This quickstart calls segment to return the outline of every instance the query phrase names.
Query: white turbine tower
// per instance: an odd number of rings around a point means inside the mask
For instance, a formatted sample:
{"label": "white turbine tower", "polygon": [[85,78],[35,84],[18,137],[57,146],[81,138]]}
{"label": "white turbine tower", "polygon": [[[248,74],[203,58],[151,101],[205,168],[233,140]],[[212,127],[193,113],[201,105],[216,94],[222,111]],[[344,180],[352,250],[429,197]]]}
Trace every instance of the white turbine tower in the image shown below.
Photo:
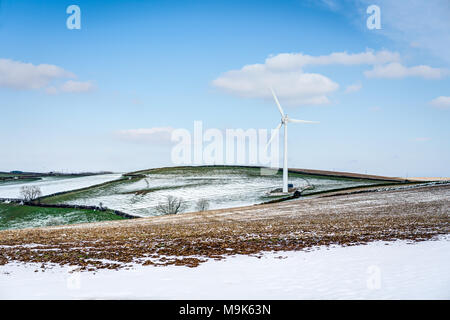
{"label": "white turbine tower", "polygon": [[281,121],[279,125],[275,128],[276,132],[271,137],[267,145],[267,148],[278,133],[282,125],[284,125],[284,149],[283,180],[283,193],[288,193],[288,174],[287,155],[288,157],[287,148],[287,125],[289,122],[294,123],[320,123],[316,121],[298,120],[289,118],[287,114],[285,115],[283,110],[279,102],[275,93],[272,88],[270,88],[273,96],[278,108],[281,115]]}

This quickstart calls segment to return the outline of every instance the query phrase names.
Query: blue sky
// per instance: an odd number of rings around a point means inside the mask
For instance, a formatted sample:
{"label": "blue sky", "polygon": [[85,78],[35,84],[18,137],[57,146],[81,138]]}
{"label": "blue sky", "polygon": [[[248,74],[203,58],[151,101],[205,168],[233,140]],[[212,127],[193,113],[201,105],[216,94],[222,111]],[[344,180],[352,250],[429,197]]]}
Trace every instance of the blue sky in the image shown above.
{"label": "blue sky", "polygon": [[[170,153],[173,145],[166,136],[150,134],[156,128],[184,128],[192,130],[194,120],[202,120],[205,128],[273,128],[279,123],[279,115],[274,103],[261,86],[272,81],[286,112],[294,118],[320,121],[320,125],[302,126],[292,125],[289,130],[289,166],[294,167],[351,171],[400,176],[450,176],[449,122],[450,118],[450,45],[449,2],[444,0],[428,1],[424,10],[422,1],[134,1],[6,1],[0,2],[0,108],[2,119],[0,129],[0,170],[72,171],[95,170],[123,171],[171,165]],[[66,8],[74,3],[81,8],[81,30],[68,30]],[[366,8],[373,3],[381,8],[381,30],[368,30]],[[136,129],[148,129],[142,137],[126,134]],[[291,83],[296,78],[302,78],[301,85]]]}

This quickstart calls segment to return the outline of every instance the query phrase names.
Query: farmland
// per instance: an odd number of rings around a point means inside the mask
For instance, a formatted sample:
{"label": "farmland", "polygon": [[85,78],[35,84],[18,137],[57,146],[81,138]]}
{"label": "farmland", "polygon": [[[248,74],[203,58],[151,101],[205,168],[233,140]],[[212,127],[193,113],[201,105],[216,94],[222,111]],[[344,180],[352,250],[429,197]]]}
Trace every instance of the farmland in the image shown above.
{"label": "farmland", "polygon": [[256,255],[265,251],[298,251],[324,245],[350,245],[363,244],[377,240],[388,241],[400,240],[417,241],[429,240],[449,232],[450,187],[448,184],[399,190],[353,194],[288,201],[279,203],[220,210],[119,221],[112,221],[37,229],[0,231],[0,241],[4,246],[2,264],[12,260],[27,262],[67,264],[76,265],[85,270],[100,268],[120,268],[138,263],[145,265],[182,265],[194,267],[212,258],[221,259],[227,256],[239,254]]}
{"label": "farmland", "polygon": [[[159,214],[155,209],[158,204],[165,201],[167,196],[174,196],[183,199],[187,205],[187,212],[195,211],[195,205],[201,199],[206,199],[209,203],[209,209],[220,209],[258,204],[274,199],[267,196],[267,192],[280,186],[282,181],[281,172],[267,173],[258,168],[210,166],[212,167],[182,167],[153,169],[134,172],[133,176],[84,189],[44,198],[42,201],[46,203],[59,203],[85,205],[96,205],[100,203],[109,208],[123,211],[138,216],[154,216]],[[389,181],[314,175],[308,174],[290,173],[290,182],[297,187],[312,185],[313,189],[304,191],[304,195],[331,190],[363,186],[391,184]]]}

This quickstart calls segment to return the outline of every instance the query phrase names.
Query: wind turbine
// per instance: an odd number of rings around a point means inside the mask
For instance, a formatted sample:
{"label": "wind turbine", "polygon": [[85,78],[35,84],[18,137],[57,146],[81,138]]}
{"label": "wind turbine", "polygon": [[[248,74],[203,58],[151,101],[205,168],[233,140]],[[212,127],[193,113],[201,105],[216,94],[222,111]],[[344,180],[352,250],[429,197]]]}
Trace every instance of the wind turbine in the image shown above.
{"label": "wind turbine", "polygon": [[287,147],[287,125],[289,122],[294,123],[320,123],[316,121],[298,120],[289,118],[287,114],[285,115],[283,110],[273,89],[270,88],[271,91],[279,111],[281,115],[281,121],[279,125],[275,128],[276,132],[272,135],[266,147],[267,148],[278,133],[282,125],[284,125],[284,149],[283,180],[283,193],[288,193],[288,175],[287,154],[288,156]]}

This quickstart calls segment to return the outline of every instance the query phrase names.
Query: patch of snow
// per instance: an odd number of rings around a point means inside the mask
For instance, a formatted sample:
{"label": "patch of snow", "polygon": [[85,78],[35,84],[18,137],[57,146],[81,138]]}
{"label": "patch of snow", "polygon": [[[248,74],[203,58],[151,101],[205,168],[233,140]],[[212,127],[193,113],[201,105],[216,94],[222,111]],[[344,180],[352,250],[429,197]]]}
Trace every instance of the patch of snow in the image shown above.
{"label": "patch of snow", "polygon": [[45,177],[40,180],[31,182],[26,182],[9,185],[0,185],[0,198],[20,198],[21,186],[38,186],[41,190],[43,196],[66,191],[88,187],[110,181],[118,179],[123,175],[121,174],[105,174],[103,175],[97,175],[82,177]]}
{"label": "patch of snow", "polygon": [[93,272],[73,272],[77,268],[55,266],[42,272],[39,264],[29,264],[11,263],[0,267],[0,299],[202,299],[450,299],[450,236],[443,236],[439,240],[413,243],[407,241],[385,242],[374,242],[366,245],[345,247],[322,247],[306,252],[266,252],[257,257],[238,255],[220,261],[210,260],[195,268],[172,266],[163,267],[143,266],[136,265],[129,269],[113,270],[101,270]]}
{"label": "patch of snow", "polygon": [[[282,185],[282,175],[265,176],[259,175],[259,170],[255,170],[253,174],[249,174],[247,169],[234,169],[206,170],[202,168],[184,170],[174,169],[165,173],[149,173],[146,178],[135,182],[117,185],[113,189],[92,191],[92,194],[66,201],[67,204],[96,205],[101,201],[107,208],[123,211],[140,217],[161,215],[156,210],[157,205],[166,201],[167,196],[172,196],[182,198],[187,206],[186,213],[195,211],[196,203],[201,199],[207,199],[209,203],[209,209],[220,209],[240,207],[264,202],[273,199],[266,197],[266,192]],[[299,188],[304,187],[307,183],[315,185],[314,191],[321,191],[345,187],[369,185],[380,183],[379,181],[352,179],[343,180],[330,177],[322,177],[308,176],[306,181],[304,176],[291,174],[289,181]],[[135,194],[140,190],[152,191],[145,194]]]}

